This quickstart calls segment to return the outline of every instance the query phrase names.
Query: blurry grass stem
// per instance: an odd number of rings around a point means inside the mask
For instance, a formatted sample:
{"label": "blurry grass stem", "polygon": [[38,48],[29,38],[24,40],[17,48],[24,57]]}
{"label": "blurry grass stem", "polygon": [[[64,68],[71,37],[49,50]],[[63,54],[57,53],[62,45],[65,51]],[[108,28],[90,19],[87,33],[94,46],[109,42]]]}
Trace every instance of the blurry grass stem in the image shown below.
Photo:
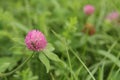
{"label": "blurry grass stem", "polygon": [[23,63],[13,70],[7,73],[0,73],[0,77],[3,77],[8,76],[12,74],[18,70],[30,60],[34,54],[34,53],[33,51],[32,55],[25,59],[25,61]]}
{"label": "blurry grass stem", "polygon": [[80,62],[84,67],[90,75],[93,80],[96,80],[92,73],[90,71],[81,59],[74,51],[70,48],[72,52]]}

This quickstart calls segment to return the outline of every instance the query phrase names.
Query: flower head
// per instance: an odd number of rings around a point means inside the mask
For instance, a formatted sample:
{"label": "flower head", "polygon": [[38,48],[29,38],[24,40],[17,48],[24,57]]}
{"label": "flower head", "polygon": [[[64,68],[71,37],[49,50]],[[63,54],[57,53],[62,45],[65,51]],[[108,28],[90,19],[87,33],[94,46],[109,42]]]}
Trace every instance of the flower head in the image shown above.
{"label": "flower head", "polygon": [[112,12],[108,14],[106,18],[108,21],[113,21],[118,19],[119,17],[119,13],[117,12]]}
{"label": "flower head", "polygon": [[30,30],[26,36],[25,41],[25,42],[28,49],[35,51],[40,51],[44,49],[46,47],[47,43],[46,39],[43,33],[38,30],[31,30],[31,32]]}
{"label": "flower head", "polygon": [[86,5],[86,7],[85,5],[83,9],[85,14],[88,15],[89,15],[93,14],[95,9],[94,6],[90,5]]}
{"label": "flower head", "polygon": [[84,33],[88,33],[90,35],[94,35],[96,31],[93,25],[89,23],[88,23],[86,24],[85,25],[83,30],[82,30]]}

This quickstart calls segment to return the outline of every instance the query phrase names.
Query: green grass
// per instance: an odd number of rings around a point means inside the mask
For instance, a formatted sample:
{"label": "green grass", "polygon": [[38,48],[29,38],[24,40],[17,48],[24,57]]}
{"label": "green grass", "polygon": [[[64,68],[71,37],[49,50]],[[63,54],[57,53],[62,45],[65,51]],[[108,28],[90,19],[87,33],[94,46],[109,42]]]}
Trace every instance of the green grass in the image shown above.
{"label": "green grass", "polygon": [[[43,66],[47,64],[42,64],[35,56],[27,63],[21,68],[14,73],[8,76],[0,78],[0,80],[119,80],[120,78],[120,22],[112,22],[110,23],[106,22],[105,17],[108,14],[113,11],[117,11],[120,12],[120,0],[0,0],[0,73],[5,73],[11,71],[20,65],[24,60],[24,59],[33,53],[27,49],[24,42],[24,39],[28,31],[33,29],[37,29],[41,31],[46,35],[47,41],[53,45],[56,50],[52,49],[55,55],[49,55],[50,60],[48,61],[44,58],[42,61],[46,63],[49,62],[50,64],[50,71],[47,73],[45,66]],[[96,31],[95,35],[90,36],[86,33],[83,33],[82,31],[86,23],[90,23],[95,27]],[[83,11],[83,7],[88,4],[92,4],[95,8],[95,13],[91,16],[86,16]],[[56,58],[58,59],[59,56],[60,61],[57,61]],[[40,56],[42,60],[43,57]],[[54,56],[52,60],[52,56]]]}

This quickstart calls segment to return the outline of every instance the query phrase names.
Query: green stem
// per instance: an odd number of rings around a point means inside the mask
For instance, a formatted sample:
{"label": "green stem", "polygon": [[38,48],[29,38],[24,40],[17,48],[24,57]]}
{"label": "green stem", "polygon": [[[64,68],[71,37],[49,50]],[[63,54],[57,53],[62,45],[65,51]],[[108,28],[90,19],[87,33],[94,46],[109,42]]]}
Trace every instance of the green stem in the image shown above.
{"label": "green stem", "polygon": [[71,72],[70,70],[71,74],[71,76],[72,80],[73,80],[72,71],[72,67],[70,57],[68,50],[67,43],[65,42],[66,51],[67,55],[68,61],[70,68]]}
{"label": "green stem", "polygon": [[[107,80],[109,80],[111,78],[113,70],[115,69],[116,65],[114,64],[111,69],[107,78]],[[119,53],[117,57],[119,60],[120,55]]]}
{"label": "green stem", "polygon": [[96,80],[92,73],[90,71],[87,67],[79,56],[71,49],[72,52],[80,62],[84,67],[90,75],[93,80]]}
{"label": "green stem", "polygon": [[23,63],[13,70],[7,73],[0,73],[0,77],[3,77],[8,76],[12,74],[22,67],[22,66],[30,60],[34,54],[34,53],[33,51],[32,55],[25,59],[25,61]]}
{"label": "green stem", "polygon": [[[67,50],[67,53],[68,61],[70,68],[71,71],[70,72],[72,71],[71,60],[70,61],[70,56],[68,52]],[[71,76],[73,80],[72,74],[71,72]]]}

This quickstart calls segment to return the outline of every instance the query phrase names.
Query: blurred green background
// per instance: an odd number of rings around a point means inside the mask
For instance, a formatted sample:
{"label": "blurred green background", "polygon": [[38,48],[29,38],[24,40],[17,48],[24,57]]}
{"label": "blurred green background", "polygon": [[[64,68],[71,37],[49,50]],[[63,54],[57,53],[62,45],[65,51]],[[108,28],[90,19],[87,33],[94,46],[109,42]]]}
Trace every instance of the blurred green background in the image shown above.
{"label": "blurred green background", "polygon": [[[106,21],[105,16],[111,12],[114,11],[120,12],[120,0],[0,0],[0,72],[8,72],[14,69],[22,63],[26,57],[28,57],[32,52],[27,49],[24,42],[24,39],[28,31],[33,29],[37,29],[44,33],[46,37],[48,42],[52,44],[55,48],[54,52],[67,66],[61,66],[58,62],[50,61],[51,66],[50,68],[50,72],[46,74],[46,69],[44,65],[40,63],[35,57],[33,58],[19,70],[13,74],[4,78],[0,78],[0,80],[94,80],[120,80],[120,21],[118,20],[111,22]],[[95,11],[93,15],[89,16],[86,16],[83,11],[83,7],[88,4],[95,6]],[[86,33],[83,33],[82,31],[87,23],[94,26],[96,33],[91,36]],[[90,72],[86,70],[84,65],[85,65]],[[92,73],[93,77],[90,75]]]}

